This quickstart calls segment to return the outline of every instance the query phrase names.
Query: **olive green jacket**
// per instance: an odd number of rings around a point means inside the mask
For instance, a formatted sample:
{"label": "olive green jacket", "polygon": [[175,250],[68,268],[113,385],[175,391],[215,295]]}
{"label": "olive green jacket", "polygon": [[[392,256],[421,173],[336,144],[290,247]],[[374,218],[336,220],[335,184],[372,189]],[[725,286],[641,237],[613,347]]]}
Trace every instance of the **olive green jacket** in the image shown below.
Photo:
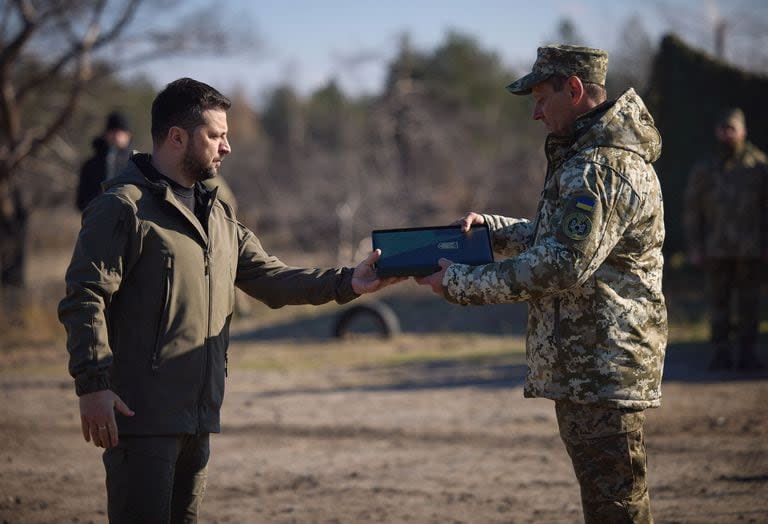
{"label": "olive green jacket", "polygon": [[667,335],[666,309],[662,289],[664,223],[660,184],[651,163],[660,156],[661,139],[642,101],[631,88],[615,101],[597,108],[576,121],[576,135],[565,138],[550,136],[547,141],[548,171],[535,222],[498,216],[484,216],[493,233],[494,248],[510,258],[497,263],[474,267],[458,264],[449,267],[443,281],[449,298],[463,305],[527,301],[529,306],[527,345],[528,372],[524,392],[526,396],[566,399],[579,403],[638,409],[660,405],[661,381]]}
{"label": "olive green jacket", "polygon": [[95,199],[82,215],[82,226],[66,276],[66,295],[59,305],[59,318],[66,328],[70,375],[74,376],[78,395],[110,388],[136,413],[133,417],[117,416],[120,434],[168,434],[217,432],[224,389],[230,321],[233,313],[235,285],[274,309],[289,304],[319,304],[334,300],[341,304],[356,297],[351,286],[352,269],[305,269],[289,267],[265,251],[255,235],[237,221],[231,208],[218,199],[215,190],[207,193],[207,229],[184,205],[179,203],[165,183],[152,182],[131,160],[122,175],[108,183],[105,193]]}

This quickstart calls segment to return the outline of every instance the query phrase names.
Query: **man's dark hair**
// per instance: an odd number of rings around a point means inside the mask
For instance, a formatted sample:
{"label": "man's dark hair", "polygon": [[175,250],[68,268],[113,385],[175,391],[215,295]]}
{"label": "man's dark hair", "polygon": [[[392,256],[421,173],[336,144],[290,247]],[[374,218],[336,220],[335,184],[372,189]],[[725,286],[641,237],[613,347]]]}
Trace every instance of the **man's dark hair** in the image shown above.
{"label": "man's dark hair", "polygon": [[[586,95],[592,100],[602,104],[607,98],[607,93],[606,88],[602,85],[582,80]],[[550,84],[554,91],[558,92],[562,90],[566,83],[568,78],[567,76],[559,75],[553,75],[545,81]]]}
{"label": "man's dark hair", "polygon": [[158,144],[164,141],[171,127],[175,126],[189,131],[204,123],[203,112],[210,109],[228,110],[231,106],[230,100],[214,88],[206,84],[190,78],[181,78],[170,83],[157,95],[152,104],[151,113],[152,120],[151,127],[151,132],[154,143]]}

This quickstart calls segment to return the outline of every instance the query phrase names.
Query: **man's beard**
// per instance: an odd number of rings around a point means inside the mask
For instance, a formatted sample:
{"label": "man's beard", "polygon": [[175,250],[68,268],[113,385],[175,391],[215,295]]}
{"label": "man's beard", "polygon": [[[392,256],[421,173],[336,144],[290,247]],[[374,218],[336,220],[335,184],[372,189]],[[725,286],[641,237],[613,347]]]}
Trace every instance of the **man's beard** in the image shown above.
{"label": "man's beard", "polygon": [[718,150],[722,156],[732,156],[740,150],[744,143],[738,141],[734,141],[720,140],[718,144]]}
{"label": "man's beard", "polygon": [[189,143],[182,159],[182,170],[193,178],[197,182],[207,180],[215,177],[217,173],[215,169],[210,165],[204,165],[195,154],[194,150]]}

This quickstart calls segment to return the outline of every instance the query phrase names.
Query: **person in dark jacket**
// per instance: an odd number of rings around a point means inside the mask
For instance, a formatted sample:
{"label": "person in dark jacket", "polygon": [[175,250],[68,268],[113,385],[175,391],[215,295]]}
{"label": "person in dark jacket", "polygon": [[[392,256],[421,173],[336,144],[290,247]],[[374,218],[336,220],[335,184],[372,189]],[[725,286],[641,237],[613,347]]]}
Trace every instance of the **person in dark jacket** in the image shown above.
{"label": "person in dark jacket", "polygon": [[93,199],[102,192],[102,183],[115,177],[119,173],[128,161],[130,154],[129,146],[132,136],[127,120],[123,114],[117,111],[113,111],[108,115],[104,132],[99,136],[94,138],[92,143],[94,154],[81,166],[76,202],[78,209],[82,212]]}
{"label": "person in dark jacket", "polygon": [[121,175],[105,183],[105,190],[83,212],[82,226],[66,276],[67,293],[59,306],[59,317],[66,328],[70,370],[80,402],[81,424],[84,439],[104,448],[109,522],[195,522],[205,489],[209,451],[209,434],[220,432],[220,414],[227,371],[227,349],[236,287],[273,308],[294,304],[344,303],[397,281],[377,279],[373,266],[381,252],[376,250],[354,268],[292,268],[267,253],[254,233],[238,222],[232,207],[218,197],[218,189],[209,190],[202,182],[217,175],[223,159],[230,153],[226,113],[231,102],[211,86],[186,78],[169,83],[152,104],[153,154],[134,154]]}

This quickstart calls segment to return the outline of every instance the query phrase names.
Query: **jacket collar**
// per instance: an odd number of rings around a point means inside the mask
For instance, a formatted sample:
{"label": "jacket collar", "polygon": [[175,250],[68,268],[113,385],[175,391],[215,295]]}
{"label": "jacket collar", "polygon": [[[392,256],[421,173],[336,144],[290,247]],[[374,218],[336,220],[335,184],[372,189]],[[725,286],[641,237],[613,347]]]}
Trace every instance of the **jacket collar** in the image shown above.
{"label": "jacket collar", "polygon": [[581,150],[597,147],[608,147],[627,150],[639,155],[647,162],[654,162],[659,158],[661,150],[661,136],[655,126],[652,118],[639,96],[630,88],[617,99],[603,103],[577,118],[573,135],[566,137],[548,136],[545,148],[548,160],[552,163],[559,163]]}
{"label": "jacket collar", "polygon": [[[151,164],[151,155],[134,151],[130,160],[120,175],[104,183],[104,189],[107,190],[112,187],[128,184],[146,188],[160,199],[172,207],[186,219],[194,229],[204,245],[208,245],[208,235],[203,226],[194,214],[184,205],[175,198],[168,182],[164,180],[162,176]],[[210,190],[198,181],[195,185],[195,191],[204,196],[203,200],[208,211],[214,204],[218,193],[216,189]]]}

